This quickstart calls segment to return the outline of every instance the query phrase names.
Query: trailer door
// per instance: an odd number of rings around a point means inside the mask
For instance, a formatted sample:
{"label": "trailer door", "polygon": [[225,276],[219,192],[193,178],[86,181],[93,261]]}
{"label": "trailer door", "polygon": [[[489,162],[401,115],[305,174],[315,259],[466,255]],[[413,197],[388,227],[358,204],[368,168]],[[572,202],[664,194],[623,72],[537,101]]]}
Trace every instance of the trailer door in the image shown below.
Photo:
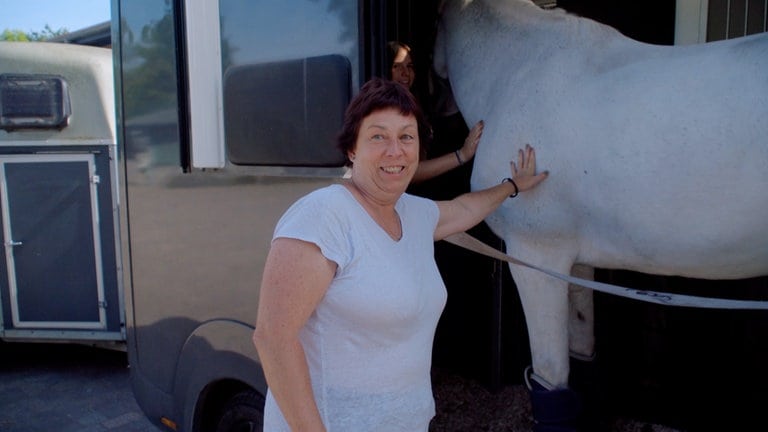
{"label": "trailer door", "polygon": [[3,310],[6,315],[9,310],[11,315],[3,317],[4,329],[7,337],[14,330],[35,329],[66,330],[85,329],[100,330],[106,328],[105,302],[97,193],[96,188],[99,181],[95,168],[95,157],[92,153],[68,154],[0,155],[0,199],[6,273],[1,296],[5,298]]}

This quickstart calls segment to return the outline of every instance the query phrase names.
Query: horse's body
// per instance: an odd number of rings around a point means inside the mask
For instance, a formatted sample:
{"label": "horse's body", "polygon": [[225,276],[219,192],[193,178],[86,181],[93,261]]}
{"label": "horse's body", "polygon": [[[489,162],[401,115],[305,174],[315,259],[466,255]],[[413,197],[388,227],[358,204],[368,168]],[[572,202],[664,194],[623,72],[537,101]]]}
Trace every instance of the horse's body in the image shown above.
{"label": "horse's body", "polygon": [[[768,274],[768,34],[681,48],[657,46],[630,40],[611,28],[558,11],[544,11],[527,0],[455,0],[445,8],[435,52],[435,68],[449,77],[459,107],[469,124],[485,119],[484,137],[475,159],[472,186],[474,190],[498,184],[509,173],[505,160],[516,159],[516,150],[528,142],[536,148],[538,168],[551,171],[543,185],[503,204],[487,221],[515,257],[566,274],[576,264],[657,274],[712,279],[738,279]],[[566,284],[535,271],[510,265],[524,306],[530,338],[534,373],[557,388],[568,386],[568,344],[569,292]],[[586,338],[570,338],[570,349],[587,356],[592,354],[590,293],[571,291],[571,300],[577,300],[583,328],[570,328]]]}

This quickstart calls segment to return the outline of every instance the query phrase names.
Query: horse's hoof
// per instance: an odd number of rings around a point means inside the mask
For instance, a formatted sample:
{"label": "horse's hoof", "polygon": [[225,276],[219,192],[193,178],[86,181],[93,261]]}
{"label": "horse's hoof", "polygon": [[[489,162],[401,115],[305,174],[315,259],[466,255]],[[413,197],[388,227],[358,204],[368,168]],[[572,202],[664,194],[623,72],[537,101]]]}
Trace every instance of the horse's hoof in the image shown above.
{"label": "horse's hoof", "polygon": [[583,408],[580,396],[570,388],[560,388],[548,389],[536,380],[530,378],[530,367],[526,372],[526,380],[530,393],[534,423],[533,432],[579,432],[578,426]]}

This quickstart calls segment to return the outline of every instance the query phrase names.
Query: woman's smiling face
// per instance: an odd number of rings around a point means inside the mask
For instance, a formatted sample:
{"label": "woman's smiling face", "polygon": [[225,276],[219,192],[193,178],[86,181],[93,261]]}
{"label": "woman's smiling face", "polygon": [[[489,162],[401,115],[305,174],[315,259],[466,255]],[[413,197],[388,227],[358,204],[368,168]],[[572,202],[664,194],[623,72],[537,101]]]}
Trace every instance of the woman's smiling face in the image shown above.
{"label": "woman's smiling face", "polygon": [[415,79],[415,71],[413,62],[409,52],[404,48],[400,47],[398,50],[391,67],[391,79],[409,89],[412,87]]}
{"label": "woman's smiling face", "polygon": [[417,168],[419,160],[419,139],[417,122],[414,115],[403,115],[394,107],[375,111],[363,119],[357,137],[355,147],[348,155],[353,164],[352,179],[356,186],[367,195],[378,196],[382,199],[398,198],[406,189]]}

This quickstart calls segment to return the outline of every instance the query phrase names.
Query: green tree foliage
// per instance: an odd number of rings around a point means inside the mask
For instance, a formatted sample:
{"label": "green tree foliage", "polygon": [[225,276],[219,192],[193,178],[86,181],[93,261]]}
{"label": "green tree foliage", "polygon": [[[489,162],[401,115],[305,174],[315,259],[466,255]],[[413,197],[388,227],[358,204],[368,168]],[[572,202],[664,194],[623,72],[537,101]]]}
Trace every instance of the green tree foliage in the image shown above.
{"label": "green tree foliage", "polygon": [[0,36],[0,40],[5,41],[28,41],[30,40],[27,34],[20,30],[14,29],[5,29]]}
{"label": "green tree foliage", "polygon": [[61,28],[57,30],[53,30],[50,26],[46,24],[44,29],[40,32],[34,31],[27,33],[21,30],[15,29],[5,29],[0,36],[0,41],[45,41],[54,37],[68,33],[67,28]]}
{"label": "green tree foliage", "polygon": [[67,28],[61,28],[57,30],[53,30],[47,23],[44,28],[41,32],[32,32],[29,34],[30,40],[35,41],[43,41],[65,34],[69,32]]}

